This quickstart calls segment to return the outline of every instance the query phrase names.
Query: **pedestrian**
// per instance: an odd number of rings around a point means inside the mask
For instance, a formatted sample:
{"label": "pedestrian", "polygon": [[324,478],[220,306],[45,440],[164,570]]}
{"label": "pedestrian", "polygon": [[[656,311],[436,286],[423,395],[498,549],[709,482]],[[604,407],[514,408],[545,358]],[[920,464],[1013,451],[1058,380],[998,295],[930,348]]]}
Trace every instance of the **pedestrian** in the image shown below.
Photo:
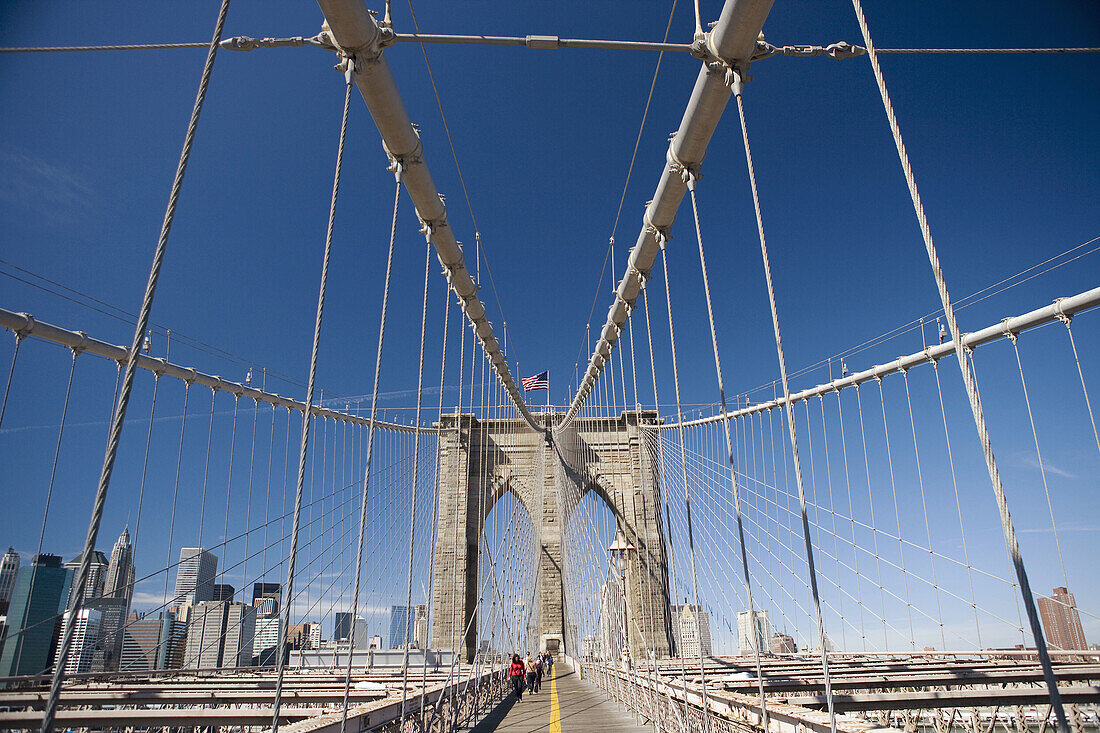
{"label": "pedestrian", "polygon": [[536,668],[536,677],[533,689],[536,694],[541,687],[541,684],[544,672],[545,664],[545,660],[543,655],[539,654],[536,658],[535,664]]}
{"label": "pedestrian", "polygon": [[537,692],[537,671],[535,663],[528,654],[526,658],[525,663],[527,686],[533,693]]}
{"label": "pedestrian", "polygon": [[513,689],[518,700],[521,700],[524,688],[524,674],[525,668],[518,654],[513,654],[512,661],[509,670],[509,676]]}
{"label": "pedestrian", "polygon": [[548,651],[545,658],[546,662],[547,674],[552,673],[554,662],[553,658]]}

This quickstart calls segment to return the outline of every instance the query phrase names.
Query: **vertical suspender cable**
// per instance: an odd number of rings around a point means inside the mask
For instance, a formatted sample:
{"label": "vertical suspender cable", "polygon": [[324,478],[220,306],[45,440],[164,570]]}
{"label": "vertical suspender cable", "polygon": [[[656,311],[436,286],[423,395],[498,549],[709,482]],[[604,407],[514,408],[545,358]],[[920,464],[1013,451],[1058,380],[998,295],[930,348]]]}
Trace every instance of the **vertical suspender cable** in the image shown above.
{"label": "vertical suspender cable", "polygon": [[403,639],[404,650],[402,668],[402,691],[400,720],[402,726],[405,718],[407,695],[409,645],[409,633],[412,622],[411,602],[414,542],[415,538],[416,505],[419,473],[420,427],[423,392],[423,379],[430,259],[432,247],[429,239],[425,259],[418,375],[416,412],[414,422],[415,430],[412,472],[411,504],[409,526],[409,539],[408,556],[405,633]]}
{"label": "vertical suspender cable", "polygon": [[999,511],[1005,541],[1014,567],[1037,652],[1059,728],[1064,733],[1069,729],[1042,628],[1029,582],[985,420],[978,387],[966,353],[945,279],[901,134],[860,0],[852,0],[853,6],[872,68],[911,197],[950,333]]}
{"label": "vertical suspender cable", "polygon": [[6,409],[10,388],[12,382],[21,344],[26,335],[18,332],[15,335],[15,345],[4,390],[2,401],[0,404],[0,425],[2,425],[3,419]]}
{"label": "vertical suspender cable", "polygon": [[[450,289],[449,284],[445,296],[443,330],[437,424],[436,433],[436,454],[434,474],[434,502],[432,520],[432,536],[429,554],[431,566],[429,574],[429,583],[426,604],[426,619],[427,631],[425,645],[428,649],[431,630],[435,585],[435,556],[438,533],[439,492],[442,427],[442,416],[443,410],[447,345],[449,333]],[[427,654],[425,653],[422,666],[422,672],[419,717],[421,730],[423,731],[426,688]]]}
{"label": "vertical suspender cable", "polygon": [[126,364],[123,381],[99,478],[91,517],[79,568],[73,584],[75,601],[68,621],[64,627],[47,702],[44,709],[41,729],[42,733],[52,733],[61,686],[74,632],[74,618],[79,612],[102,516],[134,379],[143,338],[149,322],[154,297],[161,271],[169,237],[196,131],[228,10],[229,0],[222,0],[213,37],[211,41],[173,183],[167,208],[160,232]]}
{"label": "vertical suspender cable", "polygon": [[828,665],[826,637],[823,622],[807,509],[797,442],[797,435],[781,336],[774,290],[762,221],[762,217],[742,98],[742,81],[739,73],[735,79],[734,88],[745,149],[748,175],[751,188],[768,294],[786,410],[796,482],[800,505],[805,548],[821,653],[824,687],[827,700],[831,731],[836,732],[836,718]]}
{"label": "vertical suspender cable", "polygon": [[[684,441],[683,417],[678,374],[678,364],[671,306],[670,283],[667,262],[667,236],[659,231],[658,240],[661,252],[665,284],[666,303],[670,330],[670,339],[679,436],[679,444],[685,504],[686,526],[690,565],[692,574],[694,609],[697,621],[702,611],[699,600],[692,518],[686,461],[686,453]],[[700,645],[700,683],[705,730],[710,730],[710,720],[703,654]],[[687,699],[687,681],[685,675],[684,684],[685,704]],[[684,656],[681,649],[681,661]]]}
{"label": "vertical suspender cable", "polygon": [[[713,353],[715,361],[721,413],[731,478],[739,543],[741,551],[742,566],[751,624],[755,630],[755,610],[752,593],[743,525],[740,496],[740,490],[736,474],[736,465],[728,418],[723,376],[716,333],[716,329],[699,218],[695,186],[697,178],[694,173],[688,172],[687,187],[690,195],[696,231],[702,275],[707,306]],[[768,731],[769,727],[765,700],[759,644],[754,644],[753,648],[761,710],[761,724],[764,731]]]}
{"label": "vertical suspender cable", "polygon": [[[353,627],[358,610],[359,592],[360,583],[370,475],[377,414],[377,406],[383,345],[396,230],[402,182],[403,165],[402,161],[396,161],[393,167],[396,184],[382,300],[374,376],[363,483],[358,545],[355,566],[355,579],[352,597],[352,614],[351,618]],[[349,649],[345,680],[344,701],[341,718],[341,733],[346,730],[352,664],[354,657],[353,649]],[[353,74],[354,60],[348,60],[347,93],[350,97]],[[346,111],[348,97],[345,97],[345,109]]]}
{"label": "vertical suspender cable", "polygon": [[[318,357],[332,241],[332,236],[340,177],[354,69],[354,59],[347,59],[345,97],[326,235],[313,337],[305,406],[303,415],[296,488],[288,560],[286,588],[278,636],[277,655],[277,676],[273,706],[272,733],[278,732],[282,687],[287,655],[286,641],[293,602],[293,589],[305,471],[311,421],[310,412],[313,402]],[[288,442],[290,424],[288,418]]]}

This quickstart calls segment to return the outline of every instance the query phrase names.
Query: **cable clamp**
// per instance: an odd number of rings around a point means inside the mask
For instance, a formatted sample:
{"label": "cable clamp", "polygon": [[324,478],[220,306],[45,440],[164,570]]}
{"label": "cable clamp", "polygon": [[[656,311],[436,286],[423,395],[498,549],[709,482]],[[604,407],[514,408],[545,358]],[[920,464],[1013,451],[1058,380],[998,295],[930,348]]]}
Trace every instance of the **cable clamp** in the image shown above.
{"label": "cable clamp", "polygon": [[1017,334],[1010,329],[1008,323],[1009,325],[1010,318],[1004,318],[1001,323],[1004,336],[1010,340],[1014,346],[1017,342]]}
{"label": "cable clamp", "polygon": [[1059,321],[1063,323],[1068,329],[1071,325],[1072,315],[1065,313],[1062,304],[1063,298],[1058,298],[1053,301],[1055,313]]}
{"label": "cable clamp", "polygon": [[651,222],[649,216],[648,207],[643,217],[644,225],[644,230],[648,233],[653,235],[660,249],[664,250],[667,243],[671,238],[666,227],[659,227]]}
{"label": "cable clamp", "polygon": [[30,335],[34,328],[35,320],[33,316],[27,313],[20,313],[19,315],[23,318],[25,322],[23,326],[14,330],[17,341],[20,341],[27,336]]}
{"label": "cable clamp", "polygon": [[904,366],[903,361],[903,357],[898,356],[897,360],[897,364],[898,370],[903,376],[907,376],[908,367]]}
{"label": "cable clamp", "polygon": [[80,331],[75,332],[81,337],[79,343],[71,347],[74,357],[86,350],[89,338],[86,332]]}
{"label": "cable clamp", "polygon": [[699,172],[700,163],[686,163],[678,158],[673,149],[673,145],[675,133],[670,135],[666,158],[669,166],[669,170],[675,174],[678,174],[681,179],[690,190],[694,190],[694,183],[702,178]]}

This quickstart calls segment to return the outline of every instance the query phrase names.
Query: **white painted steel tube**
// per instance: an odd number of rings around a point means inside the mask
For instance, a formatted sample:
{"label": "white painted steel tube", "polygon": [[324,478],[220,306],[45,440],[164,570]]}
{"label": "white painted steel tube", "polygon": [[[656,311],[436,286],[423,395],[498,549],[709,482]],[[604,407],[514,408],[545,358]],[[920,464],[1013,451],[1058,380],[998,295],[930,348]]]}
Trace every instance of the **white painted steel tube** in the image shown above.
{"label": "white painted steel tube", "polygon": [[383,33],[361,0],[318,0],[331,36],[341,48],[357,57],[359,63],[355,82],[391,156],[403,164],[402,180],[419,216],[428,228],[430,239],[465,312],[503,385],[525,421],[535,430],[542,430],[531,415],[511,374],[477,291],[477,287],[466,266],[462,250],[448,222],[446,209],[425,162],[419,137],[411,122],[384,54],[379,45]]}
{"label": "white painted steel tube", "polygon": [[[37,320],[29,314],[0,309],[0,326],[24,336],[37,338],[122,363],[126,361],[130,350],[126,347],[107,343],[90,337],[85,332],[68,330]],[[138,355],[137,366],[161,375],[166,375],[188,382],[205,386],[262,402],[302,412],[306,409],[305,403],[224,379],[219,376],[206,374],[193,368],[176,365],[165,360],[143,355]],[[309,411],[316,416],[362,425],[369,425],[369,419],[313,405]],[[414,427],[395,423],[376,421],[376,425],[380,428],[414,433]],[[436,433],[435,428],[420,428],[424,432]]]}
{"label": "white painted steel tube", "polygon": [[[1010,318],[976,332],[962,334],[965,347],[972,348],[1004,338],[1010,333],[1016,334],[1058,320],[1060,315],[1069,317],[1100,305],[1100,286],[1073,296],[1059,299],[1050,305]],[[928,362],[935,361],[954,354],[954,341],[949,341],[880,365],[792,394],[789,399],[794,403],[856,385]],[[780,398],[727,413],[730,419],[757,413],[785,405],[786,401]],[[721,414],[683,422],[683,428],[722,421]],[[680,427],[678,423],[660,425],[660,429],[671,429]]]}
{"label": "white painted steel tube", "polygon": [[[663,171],[652,200],[646,208],[643,225],[635,245],[631,250],[626,271],[616,290],[616,294],[587,369],[561,427],[567,426],[576,415],[596,382],[606,360],[617,341],[659,250],[657,232],[668,233],[687,188],[674,164],[694,169],[704,160],[707,147],[731,95],[731,90],[726,83],[725,68],[719,64],[703,63],[679,127],[669,146],[668,162]],[[754,52],[756,41],[774,0],[726,0],[718,22],[707,36],[707,46],[711,53],[732,65],[746,65]]]}

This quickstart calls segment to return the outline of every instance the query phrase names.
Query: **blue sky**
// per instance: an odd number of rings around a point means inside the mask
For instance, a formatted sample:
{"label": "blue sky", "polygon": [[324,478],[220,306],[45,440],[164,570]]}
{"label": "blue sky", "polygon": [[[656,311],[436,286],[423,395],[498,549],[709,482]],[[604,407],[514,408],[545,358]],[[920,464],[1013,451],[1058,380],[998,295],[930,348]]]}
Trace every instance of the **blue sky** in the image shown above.
{"label": "blue sky", "polygon": [[[429,56],[483,243],[482,294],[496,326],[507,320],[511,359],[525,375],[549,368],[554,402],[565,402],[595,295],[594,324],[603,322],[613,282],[598,278],[657,57],[651,53],[428,46]],[[172,360],[240,380],[248,363],[292,378],[268,381],[276,392],[303,397],[343,87],[330,55],[312,47],[219,53],[153,314],[153,322],[240,357],[231,361],[177,342]],[[792,372],[938,309],[939,303],[867,60],[777,58],[755,64],[745,99],[787,353]],[[0,252],[8,275],[22,268],[131,312],[138,305],[203,59],[203,50],[128,53],[3,55],[0,71]],[[888,56],[882,62],[952,292],[956,300],[1100,235],[1097,54],[1077,55]],[[352,107],[318,379],[328,397],[369,394],[392,188],[376,130],[357,96]],[[778,372],[735,111],[729,108],[708,151],[698,195],[728,387],[734,395],[772,381]],[[877,3],[865,7],[876,43],[883,47],[1100,46],[1100,13],[1091,2]],[[208,40],[218,4],[6,2],[0,10],[0,46]],[[55,426],[69,360],[62,351],[39,344],[17,376],[0,440],[5,472],[0,492],[24,508],[0,522],[0,540],[27,550],[37,542],[44,471],[56,440]],[[423,32],[661,40],[670,2],[557,3],[417,2]],[[1046,419],[1057,428],[1060,408],[1068,412],[1048,457],[1066,476],[1064,507],[1081,523],[1079,551],[1095,544],[1097,458],[1058,333],[1030,350],[1032,373],[1049,375]],[[620,274],[698,69],[698,61],[685,55],[665,56],[616,234],[615,271]],[[382,385],[390,411],[411,406],[424,246],[407,198],[401,216]],[[685,403],[710,405],[716,396],[691,218],[682,208],[669,250]],[[474,232],[418,46],[402,45],[386,51],[456,231],[472,260]],[[970,331],[1097,285],[1100,259],[1093,253],[961,311],[962,328]],[[765,26],[766,39],[776,44],[860,41],[850,4],[778,1]],[[129,325],[3,276],[0,305],[119,344],[130,340]],[[236,1],[230,11],[225,35],[310,36],[319,29],[321,14],[312,4]],[[56,498],[82,507],[90,501],[86,475],[97,471],[103,431],[90,425],[70,431]],[[1030,435],[1019,432],[1020,401],[992,388],[986,402],[1008,466],[1015,460],[1024,482]],[[78,370],[71,424],[106,422],[113,367],[101,364]],[[86,522],[84,509],[52,515],[46,546],[71,555]],[[912,332],[847,359],[859,369],[921,348],[920,334]],[[1087,374],[1098,350],[1095,327],[1085,315],[1074,325]],[[678,4],[669,40],[687,41],[693,26],[690,2]],[[442,279],[433,273],[431,344],[439,345]],[[1012,378],[1011,351],[999,346],[988,362],[992,374]],[[115,537],[130,507],[112,502],[103,537]],[[671,365],[658,363],[663,404],[671,397]],[[413,30],[407,4],[393,4],[398,31]],[[1082,566],[1076,588],[1097,587],[1095,569]],[[167,445],[154,470],[171,473],[175,455]],[[179,415],[181,390],[173,391],[162,414]],[[795,387],[826,381],[821,369],[796,379]],[[125,433],[132,454],[140,454],[141,428]],[[704,22],[715,18],[721,3],[703,0]],[[975,482],[983,511],[990,511],[988,486]],[[1027,508],[1031,494],[1009,485]]]}

